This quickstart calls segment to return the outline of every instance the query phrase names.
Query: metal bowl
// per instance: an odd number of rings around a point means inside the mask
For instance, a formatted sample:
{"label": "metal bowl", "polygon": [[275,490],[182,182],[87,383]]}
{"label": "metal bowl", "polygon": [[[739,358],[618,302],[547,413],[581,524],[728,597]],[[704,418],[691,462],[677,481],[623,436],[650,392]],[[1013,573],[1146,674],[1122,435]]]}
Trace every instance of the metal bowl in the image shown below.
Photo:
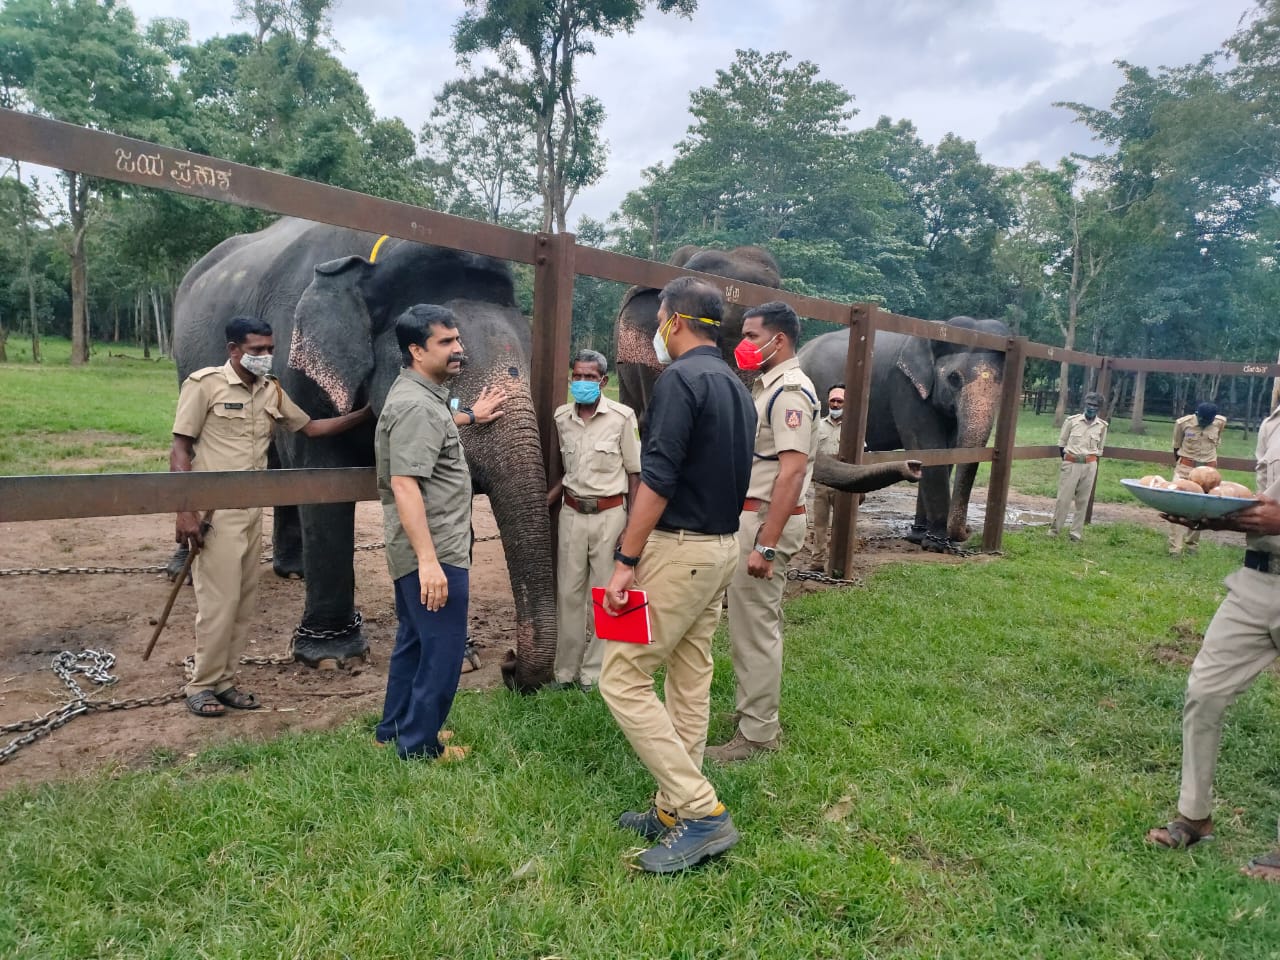
{"label": "metal bowl", "polygon": [[1190,519],[1210,519],[1222,517],[1257,504],[1256,500],[1248,498],[1222,497],[1172,489],[1148,487],[1133,479],[1121,479],[1121,483],[1141,502],[1162,512]]}

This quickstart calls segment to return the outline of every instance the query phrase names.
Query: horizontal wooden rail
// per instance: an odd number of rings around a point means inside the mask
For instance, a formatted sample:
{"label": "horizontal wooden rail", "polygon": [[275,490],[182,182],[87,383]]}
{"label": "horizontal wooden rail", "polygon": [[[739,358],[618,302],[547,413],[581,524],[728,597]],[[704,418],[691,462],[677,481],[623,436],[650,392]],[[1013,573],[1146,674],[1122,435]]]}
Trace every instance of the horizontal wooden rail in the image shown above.
{"label": "horizontal wooden rail", "polygon": [[1028,358],[1034,358],[1045,359],[1056,362],[1066,362],[1091,367],[1101,367],[1105,358],[1099,355],[1033,342],[1028,342],[1025,353]]}
{"label": "horizontal wooden rail", "polygon": [[1280,376],[1280,363],[1253,362],[1202,361],[1163,359],[1112,357],[1111,364],[1112,370],[1140,371],[1176,374],[1195,374],[1229,376],[1252,376],[1275,377]]}
{"label": "horizontal wooden rail", "polygon": [[1010,344],[1007,338],[989,333],[952,326],[936,321],[928,321],[879,310],[876,314],[876,331],[883,330],[924,338],[949,342],[968,346],[985,348],[1005,352]]}
{"label": "horizontal wooden rail", "polygon": [[213,509],[317,503],[337,503],[377,499],[375,471],[371,467],[253,471],[69,475],[0,477],[0,522],[137,515]]}
{"label": "horizontal wooden rail", "polygon": [[863,453],[861,463],[872,464],[910,460],[920,460],[924,466],[932,466],[990,462],[994,459],[994,448],[957,448],[953,449],[937,449],[894,451],[867,451]]}
{"label": "horizontal wooden rail", "polygon": [[0,109],[0,155],[56,168],[215,201],[219,201],[390,236],[528,263],[535,262],[535,235],[269,171],[6,109]]}

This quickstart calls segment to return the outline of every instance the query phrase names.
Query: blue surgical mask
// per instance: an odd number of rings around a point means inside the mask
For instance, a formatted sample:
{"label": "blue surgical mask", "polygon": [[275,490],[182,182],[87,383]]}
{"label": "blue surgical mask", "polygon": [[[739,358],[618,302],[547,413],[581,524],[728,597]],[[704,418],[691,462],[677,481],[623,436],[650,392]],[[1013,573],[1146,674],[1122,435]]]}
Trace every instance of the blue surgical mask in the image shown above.
{"label": "blue surgical mask", "polygon": [[593,404],[600,398],[600,386],[598,382],[585,380],[581,381],[576,380],[571,382],[570,392],[575,402],[582,404]]}

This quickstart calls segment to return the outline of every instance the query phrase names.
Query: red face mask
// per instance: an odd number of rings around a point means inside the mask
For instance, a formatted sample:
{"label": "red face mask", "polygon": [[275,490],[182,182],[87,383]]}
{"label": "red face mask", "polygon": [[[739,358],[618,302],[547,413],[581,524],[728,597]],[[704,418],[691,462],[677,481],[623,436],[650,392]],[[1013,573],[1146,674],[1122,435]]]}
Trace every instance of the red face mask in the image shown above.
{"label": "red face mask", "polygon": [[734,350],[735,361],[739,369],[745,371],[755,371],[760,369],[764,362],[764,356],[761,350],[750,341],[743,339]]}

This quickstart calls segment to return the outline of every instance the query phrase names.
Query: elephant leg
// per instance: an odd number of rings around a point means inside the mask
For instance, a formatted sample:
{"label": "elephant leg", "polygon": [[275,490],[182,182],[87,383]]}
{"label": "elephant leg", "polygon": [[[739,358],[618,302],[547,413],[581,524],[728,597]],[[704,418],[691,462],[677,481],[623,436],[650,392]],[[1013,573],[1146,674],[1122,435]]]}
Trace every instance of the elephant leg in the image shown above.
{"label": "elephant leg", "polygon": [[298,506],[278,506],[273,509],[273,570],[277,576],[287,579],[304,579],[303,540]]}
{"label": "elephant leg", "polygon": [[299,507],[306,578],[306,601],[302,621],[295,631],[293,649],[295,659],[310,666],[319,666],[324,661],[335,661],[340,665],[351,659],[366,656],[368,645],[362,634],[359,617],[354,605],[354,503],[304,505]]}
{"label": "elephant leg", "polygon": [[943,552],[949,547],[946,528],[950,494],[950,467],[944,466],[924,467],[919,487],[917,505],[917,526],[923,519],[925,528],[920,544],[927,550]]}
{"label": "elephant leg", "polygon": [[923,490],[918,487],[917,492],[916,512],[910,530],[905,538],[909,543],[924,544],[928,530],[927,517],[923,495]]}

